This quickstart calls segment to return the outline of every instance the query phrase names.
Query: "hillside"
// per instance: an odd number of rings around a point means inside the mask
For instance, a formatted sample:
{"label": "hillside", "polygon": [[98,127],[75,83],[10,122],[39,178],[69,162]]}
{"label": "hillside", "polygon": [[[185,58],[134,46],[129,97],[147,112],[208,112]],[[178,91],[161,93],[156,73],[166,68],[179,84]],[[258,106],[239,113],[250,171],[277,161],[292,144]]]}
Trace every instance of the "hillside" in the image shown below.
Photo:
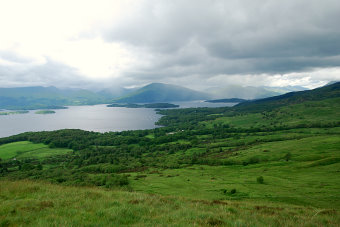
{"label": "hillside", "polygon": [[227,85],[229,86],[220,87],[216,87],[210,88],[205,91],[210,94],[211,94],[214,99],[225,99],[230,98],[251,99],[257,99],[269,97],[281,94],[285,92],[277,91],[277,89],[274,91],[268,88],[260,87],[255,87],[249,86],[245,87],[237,85]]}
{"label": "hillside", "polygon": [[307,90],[306,88],[297,86],[275,87],[270,87],[266,86],[262,87],[247,86],[233,85],[227,85],[229,86],[219,87],[215,87],[207,89],[206,92],[210,94],[216,99],[220,99],[224,98],[225,99],[229,98],[252,99],[261,99],[265,98],[279,95],[294,91],[298,91]]}
{"label": "hillside", "polygon": [[87,90],[83,89],[59,89],[55,87],[42,87],[39,86],[35,87],[29,87],[7,88],[0,88],[0,108],[5,109],[28,109],[51,108],[57,108],[58,106],[71,105],[82,105],[103,103],[108,99],[103,96]]}
{"label": "hillside", "polygon": [[27,181],[2,181],[0,185],[0,226],[123,226],[241,226],[298,226],[302,225],[317,226],[335,225],[340,222],[339,217],[333,210],[318,210],[315,216],[316,211],[302,206],[295,206],[283,204],[232,201],[226,202],[220,201],[198,200],[186,199],[182,197],[166,196],[134,192],[113,190],[107,190],[99,188],[86,188],[59,186],[39,182]]}
{"label": "hillside", "polygon": [[200,100],[209,98],[209,95],[201,92],[196,91],[186,88],[179,86],[167,84],[157,83],[152,83],[141,88],[134,92],[122,97],[115,100],[115,102],[126,103],[147,103],[162,102],[181,101]]}
{"label": "hillside", "polygon": [[[296,92],[272,98],[243,103],[235,107],[172,109],[159,111],[163,116],[158,123],[164,127],[148,130],[102,133],[89,132],[80,130],[61,130],[50,132],[31,132],[0,139],[0,157],[1,205],[0,214],[8,224],[19,225],[25,221],[37,225],[31,214],[38,218],[40,225],[64,223],[78,225],[106,225],[108,220],[115,224],[140,225],[195,225],[232,225],[307,226],[311,225],[338,226],[340,207],[340,86],[335,84],[308,91]],[[118,211],[129,213],[115,216]]]}
{"label": "hillside", "polygon": [[340,97],[340,82],[336,82],[329,85],[312,90],[293,92],[288,93],[283,95],[271,97],[263,99],[250,101],[241,103],[235,106],[235,109],[247,111],[260,111],[272,109],[292,104],[296,104],[309,101],[318,101],[326,99]]}

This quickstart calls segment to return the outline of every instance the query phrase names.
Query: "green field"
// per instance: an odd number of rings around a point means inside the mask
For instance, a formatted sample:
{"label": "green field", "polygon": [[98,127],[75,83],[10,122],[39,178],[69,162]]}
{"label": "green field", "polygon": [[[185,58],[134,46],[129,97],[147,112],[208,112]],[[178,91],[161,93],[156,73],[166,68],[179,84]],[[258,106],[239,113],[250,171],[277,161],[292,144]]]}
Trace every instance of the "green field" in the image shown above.
{"label": "green field", "polygon": [[56,155],[63,155],[73,150],[68,149],[64,149],[56,148],[52,149],[47,146],[48,145],[40,144],[35,144],[31,142],[25,141],[21,141],[23,142],[18,142],[6,144],[0,146],[0,158],[5,160],[7,159],[18,158],[16,159],[25,158],[36,158],[40,159]]}

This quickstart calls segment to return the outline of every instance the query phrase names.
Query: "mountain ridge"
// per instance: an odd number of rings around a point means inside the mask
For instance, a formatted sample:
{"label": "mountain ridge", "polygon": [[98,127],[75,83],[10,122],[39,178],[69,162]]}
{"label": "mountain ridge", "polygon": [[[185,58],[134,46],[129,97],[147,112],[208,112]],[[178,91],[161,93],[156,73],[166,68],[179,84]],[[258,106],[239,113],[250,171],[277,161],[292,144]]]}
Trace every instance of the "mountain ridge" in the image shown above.
{"label": "mountain ridge", "polygon": [[151,83],[127,95],[114,100],[115,102],[124,103],[151,103],[160,102],[181,101],[202,100],[206,99],[210,97],[210,95],[202,92],[197,91],[187,88],[175,85],[159,83]]}

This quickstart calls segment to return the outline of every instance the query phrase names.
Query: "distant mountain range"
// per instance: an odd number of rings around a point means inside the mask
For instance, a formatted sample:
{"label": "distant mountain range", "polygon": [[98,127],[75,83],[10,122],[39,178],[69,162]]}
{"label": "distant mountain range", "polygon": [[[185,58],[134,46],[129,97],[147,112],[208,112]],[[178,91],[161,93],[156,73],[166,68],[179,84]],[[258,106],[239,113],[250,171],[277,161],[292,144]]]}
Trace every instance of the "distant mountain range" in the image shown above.
{"label": "distant mountain range", "polygon": [[83,89],[59,89],[55,87],[42,87],[39,86],[35,87],[29,87],[7,88],[0,88],[0,109],[46,109],[50,108],[53,109],[58,108],[65,105],[88,105],[101,103],[105,103],[109,100],[102,95]]}
{"label": "distant mountain range", "polygon": [[274,96],[293,91],[306,89],[302,87],[256,87],[228,86],[221,88],[211,88],[203,92],[190,89],[175,85],[157,83],[153,83],[143,87],[130,89],[115,87],[108,89],[104,89],[98,92],[95,92],[83,89],[61,89],[54,87],[43,87],[39,86],[33,87],[0,88],[0,109],[20,110],[27,109],[53,109],[68,105],[85,105],[119,103],[158,103],[180,101],[202,100],[213,99],[228,99],[232,98],[247,99],[257,99]]}
{"label": "distant mountain range", "polygon": [[248,86],[244,87],[239,85],[227,85],[229,86],[221,87],[215,87],[207,89],[206,92],[210,94],[216,99],[227,99],[231,98],[252,99],[258,99],[270,97],[280,95],[289,92],[296,91],[307,90],[307,88],[297,86],[275,87],[258,87]]}

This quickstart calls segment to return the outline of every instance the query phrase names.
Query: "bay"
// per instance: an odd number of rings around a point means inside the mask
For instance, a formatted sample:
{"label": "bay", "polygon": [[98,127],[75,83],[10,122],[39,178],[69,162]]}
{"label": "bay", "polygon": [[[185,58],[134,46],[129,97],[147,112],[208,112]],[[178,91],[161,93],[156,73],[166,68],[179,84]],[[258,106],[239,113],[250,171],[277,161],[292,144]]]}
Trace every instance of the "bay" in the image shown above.
{"label": "bay", "polygon": [[[161,116],[154,109],[146,108],[107,107],[106,105],[94,105],[92,106],[69,106],[68,109],[56,109],[54,114],[36,114],[36,110],[29,111],[29,113],[23,114],[0,115],[0,138],[18,134],[25,132],[50,131],[62,129],[80,129],[88,131],[102,132],[131,130],[148,129],[156,128],[155,122],[157,122]],[[189,102],[174,102],[172,103],[180,105],[180,108],[200,107],[212,107],[233,106],[235,103],[209,103],[201,101],[193,101]]]}
{"label": "bay", "polygon": [[30,131],[50,131],[62,129],[80,129],[90,131],[100,132],[119,131],[156,128],[155,123],[162,116],[157,114],[153,109],[139,108],[135,109],[127,108],[110,108],[105,105],[95,105],[93,106],[69,106],[68,109],[62,109],[54,110],[56,114],[35,114],[36,110],[35,110],[25,114],[16,114],[0,116],[0,137],[4,137]]}

